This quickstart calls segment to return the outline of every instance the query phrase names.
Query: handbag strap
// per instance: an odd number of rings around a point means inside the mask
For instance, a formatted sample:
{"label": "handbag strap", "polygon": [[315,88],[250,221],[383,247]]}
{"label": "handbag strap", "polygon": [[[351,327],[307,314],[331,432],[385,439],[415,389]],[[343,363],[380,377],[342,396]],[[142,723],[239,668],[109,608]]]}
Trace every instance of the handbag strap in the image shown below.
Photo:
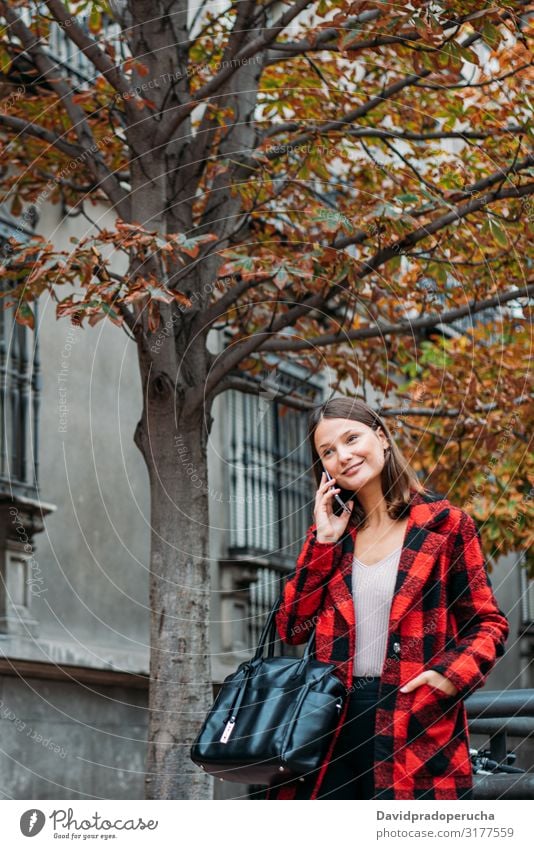
{"label": "handbag strap", "polygon": [[[255,662],[263,659],[266,642],[269,636],[268,657],[274,657],[274,644],[277,638],[275,616],[282,599],[282,594],[280,594],[273,604],[262,631],[254,657],[243,665],[244,669],[244,678],[236,692],[234,701],[229,711],[227,725],[225,728],[225,732],[232,728],[240,708],[245,696],[248,680],[252,675]],[[300,662],[300,668],[304,667],[311,655],[313,649],[315,634],[315,625],[307,642],[306,647]]]}
{"label": "handbag strap", "polygon": [[[264,657],[265,646],[268,644],[267,657],[274,657],[274,646],[277,639],[277,635],[275,617],[282,600],[282,592],[273,604],[263,628],[254,657],[252,659],[252,663]],[[315,649],[315,624],[311,631],[303,656],[302,660],[306,660],[311,656]]]}

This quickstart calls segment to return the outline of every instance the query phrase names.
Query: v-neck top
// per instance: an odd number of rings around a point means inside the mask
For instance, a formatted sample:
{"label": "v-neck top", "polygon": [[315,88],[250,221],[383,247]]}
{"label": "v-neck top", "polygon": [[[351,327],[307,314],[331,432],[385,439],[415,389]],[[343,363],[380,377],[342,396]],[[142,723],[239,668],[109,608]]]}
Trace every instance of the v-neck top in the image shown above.
{"label": "v-neck top", "polygon": [[402,546],[398,548],[376,563],[366,566],[355,555],[353,559],[352,581],[356,628],[353,676],[380,676],[385,658],[390,611],[395,587]]}

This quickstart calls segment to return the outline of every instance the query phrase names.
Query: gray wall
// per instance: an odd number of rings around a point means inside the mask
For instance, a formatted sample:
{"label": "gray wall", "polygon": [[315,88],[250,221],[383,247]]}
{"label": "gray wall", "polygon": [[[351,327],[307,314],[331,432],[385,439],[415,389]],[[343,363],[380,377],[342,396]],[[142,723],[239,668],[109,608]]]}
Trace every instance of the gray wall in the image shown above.
{"label": "gray wall", "polygon": [[[0,635],[0,655],[20,661],[52,662],[94,669],[148,673],[148,626],[149,506],[148,477],[143,460],[132,438],[142,408],[136,348],[122,330],[105,321],[83,330],[72,326],[68,319],[55,320],[55,303],[46,296],[40,299],[40,341],[43,382],[40,435],[40,499],[57,505],[57,511],[47,517],[45,531],[35,537],[35,556],[43,577],[39,593],[32,596],[32,612],[39,623],[38,639]],[[146,692],[139,689],[41,680],[29,674],[24,682],[10,675],[0,677],[0,785],[5,798],[142,798],[146,723]],[[57,246],[73,249],[68,240],[71,234],[82,235],[80,219],[60,220],[59,209],[51,209],[39,227],[53,237]],[[35,742],[38,734],[53,743]],[[59,402],[68,407],[60,417]],[[73,290],[66,286],[59,294],[70,294]],[[57,744],[65,755],[53,749]]]}
{"label": "gray wall", "polygon": [[10,677],[0,678],[0,798],[11,799],[144,799],[144,764],[146,741],[146,695],[142,691],[121,687],[100,687],[34,679],[27,682]]}
{"label": "gray wall", "polygon": [[[57,504],[57,511],[47,518],[45,532],[36,537],[36,558],[46,577],[43,595],[34,598],[33,611],[40,623],[40,636],[57,644],[72,659],[79,656],[89,662],[88,651],[96,666],[105,666],[114,655],[135,671],[147,667],[149,520],[148,478],[143,459],[133,442],[133,433],[141,411],[141,397],[136,348],[123,331],[106,320],[92,328],[78,329],[67,319],[56,320],[54,302],[46,296],[40,299],[40,338],[43,381],[40,436],[40,499]],[[81,234],[82,219],[61,219],[59,209],[50,209],[38,226],[61,248],[74,249],[68,237]],[[57,289],[62,296],[74,291],[71,286]],[[67,411],[60,416],[59,403],[66,401]],[[106,224],[105,214],[99,223]]]}

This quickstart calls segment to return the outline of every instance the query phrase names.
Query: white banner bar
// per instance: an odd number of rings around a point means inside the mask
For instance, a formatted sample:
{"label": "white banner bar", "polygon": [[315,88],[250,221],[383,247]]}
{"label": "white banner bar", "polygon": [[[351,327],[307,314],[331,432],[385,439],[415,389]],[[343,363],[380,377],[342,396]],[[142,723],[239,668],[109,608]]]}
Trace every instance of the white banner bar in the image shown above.
{"label": "white banner bar", "polygon": [[343,844],[392,849],[433,849],[454,842],[455,849],[486,846],[530,849],[534,844],[532,820],[532,801],[456,802],[406,802],[344,801],[325,813],[324,806],[302,801],[288,805],[268,800],[165,801],[125,800],[111,801],[7,800],[2,802],[2,844],[7,847],[32,846],[36,848],[71,844],[115,847],[122,849],[132,846],[154,847],[169,846],[173,849],[203,849],[212,842],[217,849],[281,849],[288,846],[321,849]]}

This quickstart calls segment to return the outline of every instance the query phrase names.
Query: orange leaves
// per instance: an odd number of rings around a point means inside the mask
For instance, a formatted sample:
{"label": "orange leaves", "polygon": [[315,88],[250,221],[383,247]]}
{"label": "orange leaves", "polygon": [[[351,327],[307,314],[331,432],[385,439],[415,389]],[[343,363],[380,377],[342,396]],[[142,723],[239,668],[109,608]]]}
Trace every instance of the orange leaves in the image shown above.
{"label": "orange leaves", "polygon": [[120,219],[117,219],[115,232],[106,232],[105,241],[112,242],[117,248],[133,248],[145,254],[147,250],[155,254],[160,254],[163,263],[166,267],[171,260],[177,260],[184,264],[184,260],[180,258],[180,254],[185,254],[193,258],[198,256],[201,246],[218,238],[213,234],[203,234],[199,236],[187,236],[182,233],[160,235],[155,231],[148,231],[139,224],[125,222]]}
{"label": "orange leaves", "polygon": [[[71,97],[72,102],[77,105],[86,105],[90,108],[93,101],[93,96],[92,92],[88,91],[84,91],[82,92],[74,93]],[[100,87],[105,88],[107,85],[103,77],[98,79],[103,80],[104,85],[101,86],[98,81],[95,84],[98,89]]]}
{"label": "orange leaves", "polygon": [[122,66],[123,70],[127,72],[130,71],[135,71],[139,76],[144,77],[148,76],[150,72],[149,68],[146,65],[132,57],[128,57],[124,62]]}
{"label": "orange leaves", "polygon": [[167,237],[171,240],[168,244],[175,244],[180,252],[184,253],[193,258],[197,257],[199,253],[201,245],[209,243],[209,242],[217,239],[216,234],[205,234],[195,237],[187,237],[183,234],[172,234]]}
{"label": "orange leaves", "polygon": [[118,242],[121,248],[127,248],[134,247],[141,248],[142,246],[151,244],[155,234],[144,230],[141,225],[128,223],[118,218],[115,224],[115,232],[106,231],[106,241],[110,241],[115,244]]}
{"label": "orange leaves", "polygon": [[[16,321],[33,327],[34,318],[29,302],[37,299],[46,289],[57,301],[57,317],[67,316],[80,326],[86,318],[91,326],[106,316],[119,327],[125,322],[118,306],[135,304],[146,307],[149,327],[158,327],[161,304],[176,304],[188,309],[193,302],[184,293],[167,285],[167,281],[176,271],[178,265],[185,265],[184,257],[197,257],[203,245],[207,245],[216,237],[212,234],[188,235],[180,233],[161,235],[155,231],[148,231],[139,224],[126,222],[118,219],[114,230],[104,230],[80,240],[72,239],[77,247],[71,252],[55,250],[52,244],[36,237],[30,244],[23,245],[11,239],[12,250],[7,267],[3,267],[0,274],[21,281],[17,287],[1,294],[9,294],[17,306]],[[82,292],[58,299],[58,288],[69,283]],[[128,270],[118,273],[115,258],[121,255],[129,262]]]}

